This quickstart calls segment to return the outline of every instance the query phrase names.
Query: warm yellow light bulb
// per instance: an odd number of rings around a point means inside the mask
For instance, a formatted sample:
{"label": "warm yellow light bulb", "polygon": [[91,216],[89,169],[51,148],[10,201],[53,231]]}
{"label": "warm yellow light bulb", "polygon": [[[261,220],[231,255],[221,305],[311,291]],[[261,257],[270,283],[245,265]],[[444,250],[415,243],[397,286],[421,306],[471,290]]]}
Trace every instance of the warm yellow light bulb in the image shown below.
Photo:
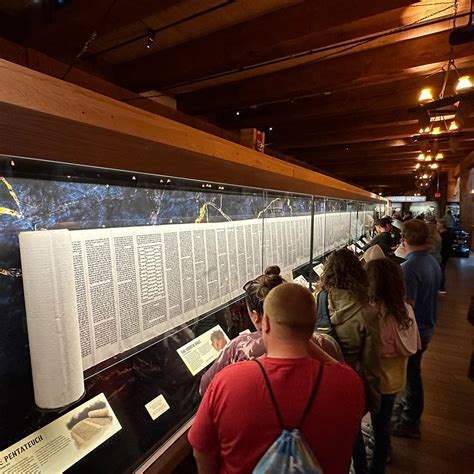
{"label": "warm yellow light bulb", "polygon": [[457,122],[456,124],[456,120],[454,120],[450,123],[449,128],[449,130],[457,130],[459,128]]}
{"label": "warm yellow light bulb", "polygon": [[421,177],[424,179],[428,179],[428,175],[426,173]]}
{"label": "warm yellow light bulb", "polygon": [[432,165],[431,163],[431,168],[433,169],[437,169],[439,165],[437,163],[433,163]]}
{"label": "warm yellow light bulb", "polygon": [[425,157],[423,153],[420,153],[417,158],[419,162],[420,161],[424,161]]}
{"label": "warm yellow light bulb", "polygon": [[428,162],[432,161],[432,156],[430,155],[426,155],[425,159],[424,161]]}
{"label": "warm yellow light bulb", "polygon": [[424,130],[422,129],[424,128],[420,128],[419,131],[420,134],[422,134]]}
{"label": "warm yellow light bulb", "polygon": [[433,100],[432,92],[430,88],[425,88],[420,92],[419,99],[418,97],[419,102],[426,102],[432,100]]}
{"label": "warm yellow light bulb", "polygon": [[470,76],[463,76],[461,77],[460,77],[456,86],[456,92],[464,91],[473,87],[473,84],[470,78]]}
{"label": "warm yellow light bulb", "polygon": [[444,154],[440,152],[440,153],[437,154],[435,158],[438,161],[444,159]]}
{"label": "warm yellow light bulb", "polygon": [[414,169],[418,170],[420,168],[421,164],[419,163],[417,163],[416,166],[416,168]]}
{"label": "warm yellow light bulb", "polygon": [[441,133],[441,131],[440,127],[434,127],[432,131],[433,136],[434,135],[437,135]]}

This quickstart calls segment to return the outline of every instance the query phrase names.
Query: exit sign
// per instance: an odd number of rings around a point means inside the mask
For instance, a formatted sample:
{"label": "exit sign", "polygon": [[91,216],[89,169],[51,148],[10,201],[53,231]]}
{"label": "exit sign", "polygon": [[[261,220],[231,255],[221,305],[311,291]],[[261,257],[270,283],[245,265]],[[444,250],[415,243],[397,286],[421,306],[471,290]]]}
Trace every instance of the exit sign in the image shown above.
{"label": "exit sign", "polygon": [[435,198],[440,198],[441,197],[441,193],[437,192],[435,194]]}

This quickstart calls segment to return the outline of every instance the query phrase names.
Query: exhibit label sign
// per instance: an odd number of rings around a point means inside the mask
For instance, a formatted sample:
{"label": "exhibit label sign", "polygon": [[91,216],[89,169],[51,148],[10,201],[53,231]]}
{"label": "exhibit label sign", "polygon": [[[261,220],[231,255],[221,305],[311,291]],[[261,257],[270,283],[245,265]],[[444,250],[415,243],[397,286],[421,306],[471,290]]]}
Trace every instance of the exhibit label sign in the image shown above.
{"label": "exhibit label sign", "polygon": [[198,373],[216,359],[221,351],[229,341],[229,339],[223,330],[218,324],[211,329],[189,342],[177,350],[177,352],[193,376]]}
{"label": "exhibit label sign", "polygon": [[169,409],[170,407],[166,400],[162,394],[161,394],[146,404],[145,407],[152,419],[155,420]]}
{"label": "exhibit label sign", "polygon": [[73,465],[108,439],[121,429],[121,425],[115,416],[104,394],[100,394],[6,449],[0,453],[0,474],[60,473]]}

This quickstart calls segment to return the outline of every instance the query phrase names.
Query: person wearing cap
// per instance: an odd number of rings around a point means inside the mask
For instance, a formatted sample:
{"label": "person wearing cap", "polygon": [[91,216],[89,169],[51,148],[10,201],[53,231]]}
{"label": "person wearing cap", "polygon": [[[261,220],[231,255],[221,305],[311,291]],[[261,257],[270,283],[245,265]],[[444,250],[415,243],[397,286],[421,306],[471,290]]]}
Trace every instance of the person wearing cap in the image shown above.
{"label": "person wearing cap", "polygon": [[392,248],[396,246],[396,242],[391,233],[392,229],[391,223],[389,218],[384,217],[375,221],[375,228],[377,233],[368,244],[365,245],[363,249],[365,251],[371,247],[378,244],[386,256],[392,254]]}
{"label": "person wearing cap", "polygon": [[[313,452],[325,474],[345,474],[349,471],[354,440],[359,429],[365,402],[363,384],[354,370],[344,364],[333,362],[323,362],[310,357],[309,346],[316,320],[315,299],[308,289],[294,283],[287,283],[275,286],[264,299],[261,331],[267,355],[258,359],[267,376],[280,412],[283,426],[288,430],[299,428],[306,442]],[[282,429],[272,403],[262,371],[256,361],[243,361],[226,367],[219,372],[209,386],[200,405],[188,436],[200,473],[250,473],[264,454],[281,433]],[[315,396],[308,406],[308,401],[318,379],[319,383]],[[299,424],[306,406],[309,408],[303,422]]]}

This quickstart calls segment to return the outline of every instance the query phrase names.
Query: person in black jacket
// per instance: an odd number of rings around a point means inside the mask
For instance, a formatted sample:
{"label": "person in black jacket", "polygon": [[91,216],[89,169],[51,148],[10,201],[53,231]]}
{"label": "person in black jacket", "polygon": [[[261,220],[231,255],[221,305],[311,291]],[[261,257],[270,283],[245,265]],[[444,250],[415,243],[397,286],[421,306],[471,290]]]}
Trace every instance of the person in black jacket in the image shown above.
{"label": "person in black jacket", "polygon": [[444,219],[438,219],[436,225],[437,229],[440,234],[441,238],[441,260],[440,264],[441,268],[441,282],[439,291],[443,294],[447,293],[446,292],[445,283],[445,268],[448,260],[450,256],[452,243],[451,234],[448,230]]}
{"label": "person in black jacket", "polygon": [[375,221],[375,228],[378,234],[362,249],[365,251],[369,248],[375,245],[379,245],[382,250],[386,256],[392,254],[392,247],[395,247],[396,243],[393,238],[391,234],[392,228],[391,223],[389,218],[382,218]]}

